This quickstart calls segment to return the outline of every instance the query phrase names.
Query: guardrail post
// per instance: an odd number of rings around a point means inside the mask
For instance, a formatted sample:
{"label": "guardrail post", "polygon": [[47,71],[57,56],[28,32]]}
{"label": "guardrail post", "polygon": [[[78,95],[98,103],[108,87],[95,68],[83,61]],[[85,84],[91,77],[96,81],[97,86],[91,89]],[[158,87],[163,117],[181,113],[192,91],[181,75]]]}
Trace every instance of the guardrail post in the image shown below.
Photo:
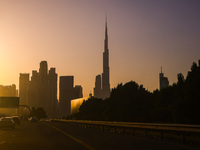
{"label": "guardrail post", "polygon": [[185,133],[183,131],[181,134],[181,142],[183,145],[186,141],[185,137]]}
{"label": "guardrail post", "polygon": [[147,129],[145,129],[145,137],[147,137]]}
{"label": "guardrail post", "polygon": [[160,131],[160,140],[163,140],[164,139],[164,135],[163,131]]}
{"label": "guardrail post", "polygon": [[102,125],[102,131],[105,131],[105,126]]}
{"label": "guardrail post", "polygon": [[116,131],[116,127],[114,127],[114,131],[116,134],[117,129]]}
{"label": "guardrail post", "polygon": [[136,135],[135,130],[136,129],[132,129],[132,134],[135,135]]}
{"label": "guardrail post", "polygon": [[125,127],[122,128],[122,133],[124,134],[126,130],[125,131]]}
{"label": "guardrail post", "polygon": [[112,128],[112,126],[108,126],[107,130],[109,131],[107,132],[111,132]]}

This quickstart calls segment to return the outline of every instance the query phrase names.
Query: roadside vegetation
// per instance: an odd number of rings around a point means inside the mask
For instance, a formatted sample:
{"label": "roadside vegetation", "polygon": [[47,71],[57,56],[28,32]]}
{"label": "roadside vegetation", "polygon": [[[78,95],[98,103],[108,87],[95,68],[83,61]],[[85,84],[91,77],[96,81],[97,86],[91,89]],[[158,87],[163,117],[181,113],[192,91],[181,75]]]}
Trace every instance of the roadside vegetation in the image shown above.
{"label": "roadside vegetation", "polygon": [[42,119],[47,118],[46,113],[42,107],[38,107],[38,108],[33,107],[29,116],[30,117],[37,117],[38,120]]}
{"label": "roadside vegetation", "polygon": [[94,98],[93,97],[84,102],[81,106],[78,113],[71,116],[66,119],[91,120],[97,120],[116,121],[139,122],[165,123],[173,123],[196,124],[200,124],[200,118],[199,120],[200,112],[200,61],[199,59],[198,64],[194,62],[191,67],[191,69],[188,73],[186,79],[180,72],[177,76],[177,82],[170,86],[161,90],[157,90],[150,92],[143,87],[143,85],[140,85],[133,81],[131,81],[125,84],[120,84],[115,88],[112,89],[111,93],[110,98],[105,100]]}

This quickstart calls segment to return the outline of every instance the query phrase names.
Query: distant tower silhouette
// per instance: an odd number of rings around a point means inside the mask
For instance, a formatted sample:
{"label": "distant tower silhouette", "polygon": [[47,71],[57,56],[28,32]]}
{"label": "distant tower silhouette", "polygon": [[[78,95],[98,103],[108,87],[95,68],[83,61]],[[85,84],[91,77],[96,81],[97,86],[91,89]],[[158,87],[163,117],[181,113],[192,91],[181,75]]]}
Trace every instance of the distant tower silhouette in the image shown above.
{"label": "distant tower silhouette", "polygon": [[15,97],[19,94],[17,93],[18,91],[16,89],[16,85],[14,84],[10,85],[3,86],[5,85],[0,85],[0,96],[3,97]]}
{"label": "distant tower silhouette", "polygon": [[101,75],[97,75],[96,78],[94,92],[94,96],[97,98],[101,98]]}
{"label": "distant tower silhouette", "polygon": [[[94,91],[94,97],[99,98],[105,99],[109,97],[110,97],[110,89],[109,68],[109,57],[108,40],[108,35],[107,22],[107,18],[106,16],[105,31],[104,47],[103,58],[103,70],[102,77],[99,75],[96,76],[95,86]],[[101,81],[101,85],[100,83]],[[102,90],[99,90],[100,89]]]}
{"label": "distant tower silhouette", "polygon": [[75,91],[75,97],[78,98],[82,98],[83,97],[82,90],[82,86],[80,85],[75,85],[74,89]]}
{"label": "distant tower silhouette", "polygon": [[[56,113],[56,109],[58,101],[57,100],[57,78],[56,69],[54,68],[50,68],[49,72],[48,70],[48,66],[47,61],[41,61],[40,64],[39,73],[37,70],[33,70],[32,73],[31,79],[28,84],[28,90],[24,92],[28,95],[27,105],[30,107],[36,107],[34,108],[43,107],[46,113],[49,118],[55,117]],[[22,74],[21,73],[20,76],[20,80],[22,76]],[[27,78],[26,81],[28,80]]]}
{"label": "distant tower silhouette", "polygon": [[39,74],[37,71],[38,70],[32,70],[32,74],[31,79],[29,82],[28,91],[28,106],[31,107],[42,107],[41,104],[39,92],[40,90]]}
{"label": "distant tower silhouette", "polygon": [[48,105],[47,103],[48,108],[48,112],[51,117],[55,117],[56,115],[56,110],[58,105],[57,96],[57,76],[58,76],[56,72],[56,68],[50,68],[48,78],[48,96],[47,94],[48,98],[47,96],[48,100],[47,101]]}
{"label": "distant tower silhouette", "polygon": [[47,61],[42,61],[40,62],[39,75],[39,98],[40,102],[39,102],[42,107],[43,105],[43,107],[45,110],[46,112],[48,108],[47,107],[48,99],[47,101],[48,90],[47,92],[48,86],[48,68]]}
{"label": "distant tower silhouette", "polygon": [[82,91],[82,87],[80,85],[76,85],[74,88],[74,76],[60,76],[59,93],[59,103],[60,115],[61,117],[65,116],[69,116],[71,113],[71,101],[72,99],[81,98],[83,97]]}
{"label": "distant tower silhouette", "polygon": [[74,85],[74,77],[72,76],[60,76],[60,82],[59,87],[60,85],[59,92],[59,104],[60,114],[63,116],[69,116],[71,111],[71,104],[70,100],[74,98],[74,89],[73,91]]}
{"label": "distant tower silhouette", "polygon": [[164,77],[164,73],[162,73],[162,66],[161,69],[161,73],[159,75],[160,89],[161,91],[161,89],[169,86],[169,82],[167,77]]}
{"label": "distant tower silhouette", "polygon": [[29,73],[20,73],[19,82],[19,90],[20,104],[23,105],[28,105],[28,92],[29,78]]}
{"label": "distant tower silhouette", "polygon": [[109,97],[110,95],[110,90],[109,75],[109,56],[108,41],[107,25],[107,18],[106,16],[105,32],[104,48],[103,59],[103,66],[102,81],[102,86],[101,97],[104,99]]}

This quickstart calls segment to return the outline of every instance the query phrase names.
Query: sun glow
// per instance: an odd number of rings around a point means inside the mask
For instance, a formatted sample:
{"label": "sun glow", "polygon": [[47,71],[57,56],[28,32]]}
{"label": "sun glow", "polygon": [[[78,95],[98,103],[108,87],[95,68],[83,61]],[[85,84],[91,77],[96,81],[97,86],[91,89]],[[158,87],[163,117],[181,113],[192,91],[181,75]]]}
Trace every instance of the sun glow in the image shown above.
{"label": "sun glow", "polygon": [[90,97],[85,97],[83,98],[82,98],[71,100],[71,114],[75,114],[75,113],[79,112],[79,109],[81,105],[83,102],[88,100],[89,98]]}

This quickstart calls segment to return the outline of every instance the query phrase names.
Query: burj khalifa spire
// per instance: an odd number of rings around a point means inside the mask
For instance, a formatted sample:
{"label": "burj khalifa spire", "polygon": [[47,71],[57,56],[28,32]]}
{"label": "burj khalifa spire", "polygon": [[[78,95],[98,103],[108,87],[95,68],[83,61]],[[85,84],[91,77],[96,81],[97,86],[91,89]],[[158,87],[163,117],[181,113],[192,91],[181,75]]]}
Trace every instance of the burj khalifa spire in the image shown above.
{"label": "burj khalifa spire", "polygon": [[102,88],[101,95],[103,99],[108,98],[110,95],[110,83],[109,79],[110,81],[109,77],[110,79],[109,72],[109,56],[108,41],[108,35],[107,22],[107,18],[106,16],[105,31],[105,36],[104,45],[103,60],[103,66],[102,81]]}

